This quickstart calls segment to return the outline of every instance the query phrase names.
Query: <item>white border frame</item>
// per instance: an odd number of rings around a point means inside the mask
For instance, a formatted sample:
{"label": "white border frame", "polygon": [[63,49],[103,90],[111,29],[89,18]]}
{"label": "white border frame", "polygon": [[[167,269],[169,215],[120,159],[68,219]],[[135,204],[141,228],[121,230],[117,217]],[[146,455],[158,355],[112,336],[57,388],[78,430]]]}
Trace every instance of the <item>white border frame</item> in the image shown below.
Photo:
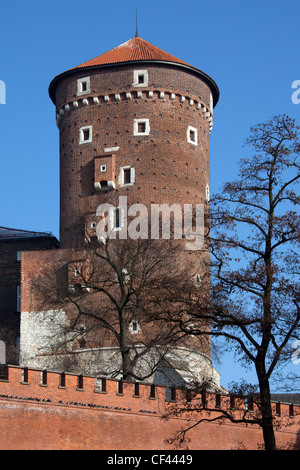
{"label": "white border frame", "polygon": [[[145,118],[141,119],[134,119],[133,134],[135,136],[148,136],[150,133],[150,126],[149,119]],[[138,125],[141,123],[145,123],[145,132],[139,132],[138,129]]]}
{"label": "white border frame", "polygon": [[[147,87],[149,82],[149,75],[148,70],[134,70],[133,75],[133,86],[136,87]],[[139,83],[139,76],[140,76],[143,75],[144,79],[143,83]]]}
{"label": "white border frame", "polygon": [[[125,187],[133,185],[135,182],[135,170],[133,167],[127,166],[125,166],[120,168],[119,181],[120,188],[121,187]],[[124,170],[127,170],[130,169],[130,183],[125,183],[124,180]]]}
{"label": "white border frame", "polygon": [[[84,126],[79,129],[79,144],[83,144],[92,142],[93,137],[92,134],[92,126]],[[89,130],[89,138],[88,140],[84,140],[84,131],[87,131],[85,130]]]}
{"label": "white border frame", "polygon": [[[195,128],[191,126],[188,126],[187,133],[187,142],[195,146],[199,145],[198,144],[198,130]],[[191,140],[190,137],[190,133],[193,132],[194,132],[195,136],[195,140]]]}
{"label": "white border frame", "polygon": [[[81,96],[90,93],[90,77],[88,76],[89,77],[84,77],[77,80],[77,96]],[[87,88],[85,91],[82,91],[82,84],[86,82]]]}

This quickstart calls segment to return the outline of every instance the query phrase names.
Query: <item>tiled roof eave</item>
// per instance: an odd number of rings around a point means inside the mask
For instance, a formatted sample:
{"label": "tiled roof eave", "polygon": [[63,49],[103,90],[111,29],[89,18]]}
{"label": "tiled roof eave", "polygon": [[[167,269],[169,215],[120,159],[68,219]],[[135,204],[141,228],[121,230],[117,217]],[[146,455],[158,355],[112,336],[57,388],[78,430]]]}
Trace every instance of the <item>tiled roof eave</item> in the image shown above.
{"label": "tiled roof eave", "polygon": [[107,68],[124,66],[128,65],[147,64],[161,64],[165,66],[173,66],[185,69],[198,75],[201,79],[205,81],[211,89],[213,96],[214,106],[216,105],[219,99],[219,89],[217,85],[212,78],[205,73],[199,69],[190,65],[185,63],[154,59],[144,59],[140,60],[134,60],[102,64],[89,65],[85,66],[84,65],[73,68],[66,71],[56,76],[51,82],[49,86],[49,96],[55,105],[55,88],[57,84],[61,79],[74,73],[79,73],[84,70],[91,70]]}

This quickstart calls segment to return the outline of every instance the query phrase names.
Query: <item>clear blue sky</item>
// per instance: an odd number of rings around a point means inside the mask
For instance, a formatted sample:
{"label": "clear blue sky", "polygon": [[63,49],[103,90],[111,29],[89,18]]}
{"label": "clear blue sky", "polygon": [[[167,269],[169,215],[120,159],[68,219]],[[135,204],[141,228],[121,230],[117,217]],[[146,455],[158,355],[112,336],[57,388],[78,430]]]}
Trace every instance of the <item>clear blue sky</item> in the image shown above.
{"label": "clear blue sky", "polygon": [[[216,192],[225,181],[233,179],[237,168],[236,163],[245,151],[243,145],[251,126],[278,114],[285,113],[295,118],[300,125],[300,106],[292,103],[292,82],[300,79],[299,54],[300,37],[299,32],[300,0],[189,0],[153,0],[149,2],[138,0],[90,0],[86,2],[74,0],[28,1],[12,0],[1,3],[0,52],[0,79],[6,83],[6,105],[0,104],[0,154],[1,158],[0,189],[1,210],[0,225],[28,230],[49,231],[59,237],[59,148],[54,106],[48,95],[49,82],[58,74],[119,45],[135,35],[135,12],[138,5],[139,35],[153,44],[204,71],[214,79],[220,88],[220,100],[214,112],[214,126],[211,135],[211,191]],[[240,372],[230,360],[220,367],[224,385]]]}

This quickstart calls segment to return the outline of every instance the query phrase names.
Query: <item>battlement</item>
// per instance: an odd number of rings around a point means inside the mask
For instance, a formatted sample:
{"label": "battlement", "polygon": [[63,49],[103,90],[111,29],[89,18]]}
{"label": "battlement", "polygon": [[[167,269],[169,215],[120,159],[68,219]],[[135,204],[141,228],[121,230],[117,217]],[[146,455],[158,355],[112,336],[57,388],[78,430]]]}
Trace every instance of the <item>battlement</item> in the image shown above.
{"label": "battlement", "polygon": [[[1,436],[0,449],[5,450],[15,449],[32,450],[94,450],[98,449],[117,450],[142,450],[175,449],[177,444],[171,441],[177,433],[196,423],[199,418],[215,418],[218,413],[217,407],[228,407],[236,416],[244,413],[246,408],[251,414],[251,405],[238,398],[228,395],[208,394],[197,397],[188,397],[186,390],[172,389],[141,383],[132,383],[109,379],[46,370],[25,368],[10,365],[3,368],[0,380],[0,430]],[[223,419],[220,421],[202,422],[189,431],[188,449],[257,449],[263,446],[262,431],[258,425],[235,424]],[[276,437],[279,448],[299,449],[299,406],[274,402],[274,414],[276,421]],[[196,412],[186,411],[182,414],[170,414],[169,419],[163,419],[169,410],[182,404],[185,410],[188,403],[197,404],[201,405]],[[209,411],[214,406],[214,412]]]}
{"label": "battlement", "polygon": [[[212,393],[203,394],[190,399],[186,390],[165,387],[136,382],[134,383],[111,379],[79,375],[69,373],[25,368],[17,366],[7,365],[3,371],[0,381],[0,399],[24,400],[39,403],[72,406],[79,406],[123,412],[138,413],[144,413],[161,416],[167,411],[168,404],[200,404],[203,412],[207,409],[224,409],[239,413],[248,410],[248,412],[255,411],[255,405],[243,399],[229,395],[223,395]],[[300,406],[292,403],[281,403],[277,401],[273,403],[274,416],[290,418],[300,414]]]}

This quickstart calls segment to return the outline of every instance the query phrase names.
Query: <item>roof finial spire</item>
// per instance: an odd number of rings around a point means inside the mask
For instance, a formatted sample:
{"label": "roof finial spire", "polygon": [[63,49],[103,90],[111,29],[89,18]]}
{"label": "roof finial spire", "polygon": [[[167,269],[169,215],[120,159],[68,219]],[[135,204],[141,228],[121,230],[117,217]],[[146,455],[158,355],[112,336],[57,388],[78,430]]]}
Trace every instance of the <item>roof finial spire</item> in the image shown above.
{"label": "roof finial spire", "polygon": [[136,6],[136,33],[135,37],[136,37],[140,36],[138,34],[138,15],[137,10],[138,10]]}

